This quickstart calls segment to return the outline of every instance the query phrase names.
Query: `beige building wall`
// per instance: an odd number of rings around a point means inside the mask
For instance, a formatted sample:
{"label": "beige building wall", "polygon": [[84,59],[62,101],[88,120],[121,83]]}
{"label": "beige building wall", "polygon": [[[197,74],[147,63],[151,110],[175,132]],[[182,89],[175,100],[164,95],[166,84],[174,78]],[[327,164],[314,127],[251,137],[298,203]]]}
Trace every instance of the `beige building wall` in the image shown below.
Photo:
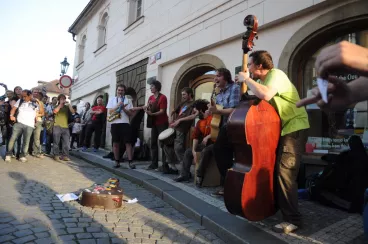
{"label": "beige building wall", "polygon": [[[175,97],[175,78],[179,71],[188,61],[197,56],[207,54],[217,57],[234,75],[236,67],[241,65],[242,57],[242,43],[241,36],[246,30],[243,24],[244,17],[250,14],[255,15],[259,21],[259,39],[255,41],[255,50],[265,49],[271,52],[277,68],[281,54],[289,40],[298,30],[310,21],[327,12],[342,5],[356,1],[352,0],[266,0],[165,0],[159,1],[147,0],[143,1],[143,17],[131,26],[127,26],[128,10],[129,1],[121,0],[106,0],[99,5],[75,28],[77,36],[75,60],[78,60],[79,46],[83,36],[86,36],[83,62],[74,66],[74,76],[78,75],[78,81],[72,88],[72,101],[89,101],[93,94],[106,90],[111,96],[115,94],[116,80],[116,71],[161,52],[161,59],[147,66],[146,78],[155,77],[162,82],[163,86],[162,92],[168,96],[169,107],[173,108]],[[108,13],[106,44],[102,49],[97,50],[98,30],[99,22],[104,13]],[[150,129],[145,128],[144,135],[147,140],[150,135]],[[146,101],[150,93],[148,84],[146,90]],[[107,142],[111,139],[107,136]]]}

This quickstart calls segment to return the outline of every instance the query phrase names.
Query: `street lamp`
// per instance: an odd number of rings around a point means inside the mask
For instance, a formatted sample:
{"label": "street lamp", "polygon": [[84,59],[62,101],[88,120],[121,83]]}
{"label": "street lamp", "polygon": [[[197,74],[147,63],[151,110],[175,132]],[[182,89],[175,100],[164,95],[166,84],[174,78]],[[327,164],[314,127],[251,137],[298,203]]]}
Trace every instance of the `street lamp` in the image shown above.
{"label": "street lamp", "polygon": [[65,75],[68,69],[69,65],[69,63],[67,61],[67,57],[65,57],[63,62],[59,63],[61,64],[61,72],[60,76]]}

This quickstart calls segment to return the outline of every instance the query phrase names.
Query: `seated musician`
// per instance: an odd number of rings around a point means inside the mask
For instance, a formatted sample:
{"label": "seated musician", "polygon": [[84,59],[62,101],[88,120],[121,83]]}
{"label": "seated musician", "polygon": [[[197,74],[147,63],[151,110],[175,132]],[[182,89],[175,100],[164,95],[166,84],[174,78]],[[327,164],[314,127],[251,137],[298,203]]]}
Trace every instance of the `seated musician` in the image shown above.
{"label": "seated musician", "polygon": [[185,152],[184,157],[182,164],[182,170],[180,175],[178,178],[174,179],[176,182],[189,181],[190,177],[190,168],[194,159],[197,164],[196,152],[201,152],[201,158],[197,169],[197,173],[196,186],[201,187],[203,181],[204,173],[213,154],[213,142],[210,137],[211,137],[211,124],[212,116],[205,112],[207,110],[209,102],[205,100],[200,99],[195,101],[193,105],[195,114],[198,114],[200,119],[197,123],[194,131],[192,137],[193,143],[192,148],[188,148]]}
{"label": "seated musician", "polygon": [[192,114],[193,108],[193,90],[188,87],[184,87],[181,92],[182,98],[182,102],[171,112],[170,121],[170,127],[175,129],[174,147],[166,146],[164,149],[167,157],[169,161],[169,167],[168,174],[179,174],[178,170],[175,164],[183,161],[186,148],[186,137],[191,127],[196,116],[195,114]]}
{"label": "seated musician", "polygon": [[[276,179],[276,201],[282,213],[284,222],[274,226],[274,231],[288,233],[297,229],[301,222],[301,215],[298,209],[298,191],[297,178],[300,164],[300,160],[307,140],[307,133],[309,126],[308,116],[304,107],[297,108],[296,104],[300,99],[297,91],[295,87],[284,72],[274,67],[271,55],[266,51],[254,51],[249,57],[248,65],[249,73],[242,72],[239,75],[239,80],[245,82],[250,90],[259,98],[267,101],[275,108],[279,115],[282,123],[281,134],[279,142],[275,167]],[[254,79],[248,77],[250,72]]]}
{"label": "seated musician", "polygon": [[[215,82],[216,86],[220,89],[220,93],[216,97],[216,104],[223,106],[223,109],[218,109],[214,106],[208,105],[209,111],[213,114],[218,114],[222,116],[219,134],[214,145],[214,155],[219,171],[221,175],[221,185],[223,186],[226,175],[228,169],[232,167],[233,163],[233,147],[231,143],[228,138],[227,131],[227,121],[229,116],[233,111],[235,107],[239,105],[240,99],[240,86],[233,82],[230,71],[225,68],[219,68],[216,73]],[[223,189],[222,189],[212,194],[213,195],[218,196],[218,195],[222,196],[224,193]]]}

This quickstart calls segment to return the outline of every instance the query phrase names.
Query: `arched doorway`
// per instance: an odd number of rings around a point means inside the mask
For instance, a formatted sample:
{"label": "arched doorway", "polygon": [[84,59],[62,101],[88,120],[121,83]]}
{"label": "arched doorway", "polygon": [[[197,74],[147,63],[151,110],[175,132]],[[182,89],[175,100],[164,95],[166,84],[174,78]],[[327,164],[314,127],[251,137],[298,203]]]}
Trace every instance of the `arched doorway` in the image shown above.
{"label": "arched doorway", "polygon": [[195,88],[192,83],[200,77],[206,75],[207,72],[212,72],[217,69],[225,66],[222,60],[217,57],[213,55],[207,54],[203,54],[195,57],[191,59],[181,66],[174,77],[172,84],[170,95],[170,112],[180,103],[181,96],[181,92],[182,88],[187,87],[191,87]]}
{"label": "arched doorway", "polygon": [[196,79],[190,82],[189,87],[191,87],[194,91],[194,98],[195,100],[200,99],[205,99],[209,101],[210,101],[212,94],[214,84],[213,80],[214,82],[215,75],[213,74],[205,74],[201,76],[200,76]]}
{"label": "arched doorway", "polygon": [[[357,1],[339,7],[324,14],[311,21],[304,26],[291,37],[281,54],[278,67],[286,72],[296,86],[301,97],[307,97],[310,93],[310,89],[316,85],[316,74],[314,68],[315,59],[321,49],[327,46],[338,42],[344,40],[368,47],[368,29],[366,25],[368,18],[368,1]],[[336,144],[336,142],[343,141],[344,135],[341,131],[346,131],[352,128],[352,133],[357,134],[361,133],[365,123],[367,126],[367,113],[368,107],[366,102],[354,106],[351,110],[344,111],[341,113],[331,113],[327,114],[321,111],[315,106],[308,106],[307,109],[309,116],[311,127],[309,134],[310,138],[317,141],[317,147],[320,143],[322,148],[331,148],[344,146],[341,144]],[[356,78],[353,74],[345,73],[336,73],[336,75],[348,81]],[[360,124],[355,123],[354,111],[358,111]],[[352,113],[354,118],[352,123]]]}
{"label": "arched doorway", "polygon": [[[186,62],[178,71],[175,76],[173,80],[170,97],[170,112],[181,102],[181,92],[182,88],[186,87],[190,87],[194,90],[195,98],[208,99],[210,98],[213,90],[213,85],[214,71],[219,68],[225,67],[224,63],[217,57],[213,55],[207,54],[203,54],[195,57]],[[191,147],[191,134],[193,127],[188,133],[186,147]]]}

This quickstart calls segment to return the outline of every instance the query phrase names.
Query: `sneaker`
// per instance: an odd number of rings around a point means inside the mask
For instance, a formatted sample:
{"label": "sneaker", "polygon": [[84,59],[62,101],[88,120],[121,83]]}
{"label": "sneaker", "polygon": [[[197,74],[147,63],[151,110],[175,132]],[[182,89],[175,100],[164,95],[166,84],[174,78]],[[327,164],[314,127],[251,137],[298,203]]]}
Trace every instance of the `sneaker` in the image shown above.
{"label": "sneaker", "polygon": [[94,147],[93,152],[97,152],[99,150],[95,148]]}
{"label": "sneaker", "polygon": [[109,158],[114,160],[114,154],[111,152],[107,153],[109,154],[103,156],[103,158]]}
{"label": "sneaker", "polygon": [[23,163],[27,162],[27,159],[24,157],[20,157],[19,160],[20,161]]}
{"label": "sneaker", "polygon": [[136,167],[131,160],[129,163],[128,161],[128,167],[131,169],[136,169]]}
{"label": "sneaker", "polygon": [[11,162],[11,156],[7,155],[5,158],[5,162],[9,162],[7,163]]}
{"label": "sneaker", "polygon": [[179,182],[189,182],[190,179],[189,176],[179,176],[179,177],[174,179],[174,181]]}
{"label": "sneaker", "polygon": [[297,230],[298,228],[299,227],[295,225],[287,222],[283,222],[281,223],[276,225],[272,228],[274,232],[279,233],[283,233],[288,234]]}
{"label": "sneaker", "polygon": [[13,154],[12,153],[11,158],[15,158],[17,157]]}
{"label": "sneaker", "polygon": [[158,166],[154,164],[150,164],[147,168],[147,170],[153,170],[158,168]]}
{"label": "sneaker", "polygon": [[167,168],[163,167],[163,174],[170,174],[179,175],[179,171],[177,169],[173,169],[168,167]]}
{"label": "sneaker", "polygon": [[37,158],[43,159],[44,157],[44,155],[40,154],[35,155],[36,159]]}
{"label": "sneaker", "polygon": [[62,161],[61,156],[55,156],[52,158],[56,161],[61,161],[61,159]]}
{"label": "sneaker", "polygon": [[61,157],[60,157],[62,161],[71,161],[70,158],[66,157],[68,156],[63,156]]}

